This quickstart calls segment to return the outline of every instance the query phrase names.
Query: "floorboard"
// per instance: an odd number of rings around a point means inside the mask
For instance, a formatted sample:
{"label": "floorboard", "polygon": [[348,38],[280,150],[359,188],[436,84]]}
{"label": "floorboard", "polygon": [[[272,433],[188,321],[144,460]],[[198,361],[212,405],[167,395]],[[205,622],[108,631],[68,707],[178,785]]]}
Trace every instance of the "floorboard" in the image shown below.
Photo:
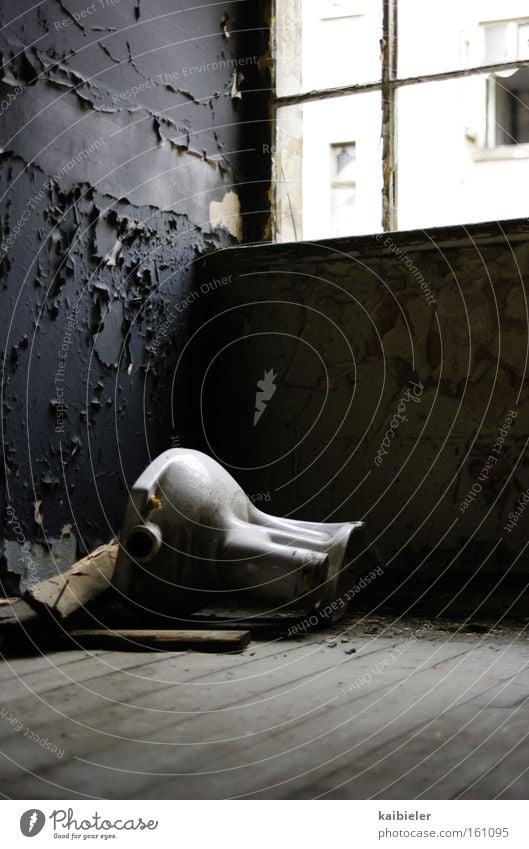
{"label": "floorboard", "polygon": [[419,623],[350,621],[330,632],[314,632],[292,639],[257,639],[241,654],[64,651],[41,657],[9,659],[0,664],[0,776],[10,798],[501,798],[527,798],[529,776],[529,658],[525,631],[502,629],[501,633],[466,633],[454,626],[425,628]]}

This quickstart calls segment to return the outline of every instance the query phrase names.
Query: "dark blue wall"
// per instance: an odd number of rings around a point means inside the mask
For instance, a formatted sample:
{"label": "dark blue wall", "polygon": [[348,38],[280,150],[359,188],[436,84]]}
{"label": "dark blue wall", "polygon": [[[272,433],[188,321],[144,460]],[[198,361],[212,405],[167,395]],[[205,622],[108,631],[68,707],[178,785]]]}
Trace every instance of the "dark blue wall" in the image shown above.
{"label": "dark blue wall", "polygon": [[[51,0],[38,4],[8,0],[1,10],[0,48],[2,55],[0,155],[1,202],[2,384],[3,470],[8,500],[0,511],[8,545],[0,574],[9,593],[18,591],[18,573],[27,578],[28,562],[19,556],[19,545],[38,543],[36,559],[66,536],[81,554],[116,534],[129,485],[151,458],[175,439],[193,441],[185,386],[193,384],[193,362],[175,374],[175,364],[192,328],[195,309],[192,297],[195,261],[210,249],[261,236],[266,222],[269,161],[261,152],[268,133],[266,64],[261,58],[269,41],[259,3],[246,0],[208,5],[177,0],[75,0]],[[40,571],[54,571],[50,563]]]}

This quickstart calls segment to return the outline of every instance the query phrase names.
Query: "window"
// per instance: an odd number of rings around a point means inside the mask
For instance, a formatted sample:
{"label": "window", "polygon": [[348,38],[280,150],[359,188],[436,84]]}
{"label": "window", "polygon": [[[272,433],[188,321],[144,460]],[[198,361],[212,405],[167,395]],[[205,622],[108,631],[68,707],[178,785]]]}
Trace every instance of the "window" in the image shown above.
{"label": "window", "polygon": [[332,144],[330,149],[331,157],[331,171],[332,175],[331,188],[331,236],[344,236],[351,232],[355,225],[356,189],[357,180],[356,165],[356,142],[342,144]]}
{"label": "window", "polygon": [[517,145],[529,143],[529,68],[523,68],[514,71],[507,76],[493,75],[488,79],[487,98],[487,147],[493,148],[505,145]]}
{"label": "window", "polygon": [[482,0],[471,3],[449,0],[437,5],[419,0],[283,0],[276,0],[274,105],[277,131],[274,164],[274,201],[275,235],[278,240],[311,239],[529,215],[526,187],[529,176],[529,8],[522,0]]}
{"label": "window", "polygon": [[482,27],[484,35],[484,51],[483,58],[484,64],[501,63],[520,60],[529,58],[529,21],[521,20],[512,20],[499,23],[484,23]]}
{"label": "window", "polygon": [[[487,81],[486,102],[486,147],[492,149],[506,145],[529,144],[529,69],[525,68],[511,68],[492,73]],[[514,62],[529,59],[529,20],[510,20],[499,22],[482,24],[483,38],[483,60],[485,64]]]}

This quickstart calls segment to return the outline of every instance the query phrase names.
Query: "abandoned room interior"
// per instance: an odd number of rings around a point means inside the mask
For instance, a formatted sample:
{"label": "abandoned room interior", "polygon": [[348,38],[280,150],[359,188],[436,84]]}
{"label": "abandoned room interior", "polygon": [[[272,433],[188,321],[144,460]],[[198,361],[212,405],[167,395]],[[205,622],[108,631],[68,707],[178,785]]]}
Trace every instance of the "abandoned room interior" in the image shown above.
{"label": "abandoned room interior", "polygon": [[518,0],[431,3],[414,0],[93,0],[4,0],[0,11],[2,383],[2,543],[0,565],[0,795],[5,799],[140,800],[518,800],[526,798],[529,779],[528,559],[529,487],[528,307],[525,287],[529,265],[529,3]]}

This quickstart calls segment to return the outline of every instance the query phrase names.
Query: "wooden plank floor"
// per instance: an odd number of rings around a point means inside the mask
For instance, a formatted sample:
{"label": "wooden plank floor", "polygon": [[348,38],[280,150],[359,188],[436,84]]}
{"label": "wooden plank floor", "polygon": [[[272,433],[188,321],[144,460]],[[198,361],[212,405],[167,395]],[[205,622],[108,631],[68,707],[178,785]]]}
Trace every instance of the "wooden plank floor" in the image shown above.
{"label": "wooden plank floor", "polygon": [[330,632],[317,632],[290,639],[256,639],[241,655],[176,653],[61,651],[42,656],[4,660],[0,665],[0,789],[9,798],[406,798],[527,798],[529,785],[529,643],[524,629],[505,628],[487,633],[472,633],[417,621],[349,620]]}

